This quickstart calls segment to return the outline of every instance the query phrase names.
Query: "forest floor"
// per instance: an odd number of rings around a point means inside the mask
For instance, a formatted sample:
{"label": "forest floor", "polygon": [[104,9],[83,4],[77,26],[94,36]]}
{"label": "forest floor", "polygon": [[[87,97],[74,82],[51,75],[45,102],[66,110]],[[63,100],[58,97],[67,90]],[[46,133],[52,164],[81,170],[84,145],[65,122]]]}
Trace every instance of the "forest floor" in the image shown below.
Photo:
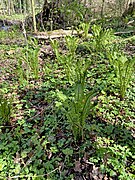
{"label": "forest floor", "polygon": [[[58,180],[72,179],[77,180],[131,180],[135,179],[135,138],[135,74],[134,69],[131,75],[124,99],[121,99],[119,81],[113,63],[109,60],[110,55],[119,60],[118,52],[121,57],[133,60],[135,61],[135,39],[133,33],[122,34],[121,36],[117,36],[107,31],[103,30],[100,37],[95,37],[93,31],[93,38],[73,37],[78,39],[73,61],[70,65],[70,70],[74,71],[75,66],[78,61],[83,62],[80,66],[80,72],[82,72],[84,67],[85,62],[89,63],[86,81],[85,94],[95,90],[96,93],[91,100],[92,106],[89,107],[89,114],[85,120],[83,137],[76,140],[73,134],[73,128],[68,118],[69,113],[76,121],[78,120],[73,110],[71,101],[75,101],[74,93],[75,83],[73,79],[77,75],[71,72],[70,81],[67,77],[64,64],[56,58],[55,52],[49,40],[38,40],[30,38],[26,41],[21,31],[16,29],[7,31],[0,31],[0,109],[0,179],[9,179]],[[58,49],[62,57],[68,58],[69,49],[68,49],[65,38],[57,38],[59,45]],[[115,48],[119,51],[111,54]],[[95,29],[100,31],[98,24]],[[108,56],[108,46],[111,50]],[[128,66],[125,65],[123,69]],[[121,77],[125,77],[125,74]]]}

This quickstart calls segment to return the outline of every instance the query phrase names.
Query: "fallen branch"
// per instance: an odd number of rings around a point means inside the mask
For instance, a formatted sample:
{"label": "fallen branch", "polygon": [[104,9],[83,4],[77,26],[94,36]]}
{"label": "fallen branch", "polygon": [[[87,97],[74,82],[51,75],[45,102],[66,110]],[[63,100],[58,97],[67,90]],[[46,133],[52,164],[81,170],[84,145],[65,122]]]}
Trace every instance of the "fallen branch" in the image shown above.
{"label": "fallen branch", "polygon": [[83,31],[82,31],[78,33],[78,31],[74,30],[67,30],[59,29],[61,30],[57,30],[46,32],[40,32],[34,33],[31,35],[35,38],[40,39],[51,39],[63,37],[68,36],[75,35],[79,35],[83,34]]}
{"label": "fallen branch", "polygon": [[115,31],[114,35],[124,34],[135,33],[135,30],[130,30],[128,31],[116,32]]}
{"label": "fallen branch", "polygon": [[[51,39],[63,37],[67,36],[82,35],[83,33],[83,31],[79,32],[75,30],[67,30],[59,29],[61,30],[57,30],[46,32],[39,32],[31,34],[27,34],[37,39],[42,39],[46,40],[47,39]],[[131,30],[127,31],[115,32],[114,35],[127,34],[131,33],[135,33],[135,30]],[[89,34],[89,36],[92,36],[92,34]]]}

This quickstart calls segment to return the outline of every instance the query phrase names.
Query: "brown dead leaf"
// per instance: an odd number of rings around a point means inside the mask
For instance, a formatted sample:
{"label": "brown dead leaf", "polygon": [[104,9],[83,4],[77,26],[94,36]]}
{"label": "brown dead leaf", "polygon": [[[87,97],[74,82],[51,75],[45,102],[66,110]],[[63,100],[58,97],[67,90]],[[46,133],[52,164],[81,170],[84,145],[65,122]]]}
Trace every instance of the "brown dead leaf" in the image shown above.
{"label": "brown dead leaf", "polygon": [[76,172],[82,172],[81,168],[81,164],[80,161],[75,161],[75,165],[74,170]]}

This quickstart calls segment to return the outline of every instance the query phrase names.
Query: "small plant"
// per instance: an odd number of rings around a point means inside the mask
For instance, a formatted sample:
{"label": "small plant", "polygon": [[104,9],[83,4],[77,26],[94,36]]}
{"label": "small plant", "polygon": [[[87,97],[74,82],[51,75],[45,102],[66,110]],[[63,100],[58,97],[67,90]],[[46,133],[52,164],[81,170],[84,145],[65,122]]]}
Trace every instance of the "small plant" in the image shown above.
{"label": "small plant", "polygon": [[93,44],[96,51],[100,51],[104,48],[111,42],[114,37],[113,33],[112,35],[112,30],[106,29],[105,31],[101,26],[97,25],[93,25],[92,27],[93,37]]}
{"label": "small plant", "polygon": [[89,59],[79,58],[76,57],[76,52],[75,54],[78,44],[78,39],[73,37],[68,36],[68,37],[65,38],[66,42],[66,43],[68,50],[67,54],[60,54],[59,49],[59,45],[57,41],[55,40],[51,40],[51,44],[54,50],[56,57],[58,61],[64,68],[67,79],[71,84],[80,82],[84,84],[84,83],[86,79],[87,73],[88,67],[89,69],[90,63],[91,61]]}
{"label": "small plant", "polygon": [[61,55],[61,64],[63,65],[64,69],[68,82],[70,82],[71,85],[73,81],[74,82],[75,69],[75,65],[74,60],[72,56],[73,55],[67,54],[69,55]]}
{"label": "small plant", "polygon": [[120,99],[123,100],[125,96],[127,88],[128,88],[130,81],[134,72],[135,64],[135,58],[128,58],[124,55],[118,52],[112,52],[114,53],[110,53],[109,57],[108,55],[110,61],[113,66],[118,80],[120,91]]}
{"label": "small plant", "polygon": [[94,106],[91,101],[91,99],[97,94],[94,92],[90,92],[86,94],[84,92],[85,90],[83,84],[80,83],[76,83],[75,88],[75,92],[74,97],[70,100],[68,101],[67,106],[68,111],[66,113],[67,118],[72,130],[75,140],[83,140],[84,138],[84,131],[86,118],[87,118],[90,112],[90,111]]}
{"label": "small plant", "polygon": [[[75,55],[75,54],[78,44],[78,40],[79,42],[78,38],[77,38],[70,36],[66,36],[65,38],[67,49],[68,47],[68,54],[72,56],[73,58]],[[61,55],[59,51],[59,44],[57,40],[51,40],[51,45],[55,53],[57,59],[61,62],[61,61],[60,58],[61,60]]]}
{"label": "small plant", "polygon": [[24,85],[26,83],[27,85],[27,81],[29,77],[29,76],[27,72],[29,71],[27,69],[26,73],[23,66],[23,62],[22,58],[19,58],[18,61],[17,70],[17,74],[19,78],[19,81],[20,85]]}
{"label": "small plant", "polygon": [[70,36],[66,36],[65,39],[68,50],[69,50],[69,54],[70,54],[74,57],[78,44],[78,40],[79,42],[78,38]]}
{"label": "small plant", "polygon": [[12,102],[10,98],[10,100],[5,98],[5,97],[2,96],[4,95],[0,95],[0,125],[2,125],[6,123],[9,123],[12,111]]}
{"label": "small plant", "polygon": [[[70,36],[66,36],[65,38],[67,49],[68,47],[68,54],[72,56],[73,58],[75,55],[75,54],[78,44],[78,38],[77,38]],[[61,55],[59,51],[59,44],[57,40],[51,40],[51,45],[55,53],[56,57],[59,61],[61,64]]]}
{"label": "small plant", "polygon": [[60,61],[60,57],[59,48],[59,44],[57,40],[52,40],[51,38],[51,45],[53,49],[57,59]]}
{"label": "small plant", "polygon": [[67,77],[67,79],[70,83],[71,81],[71,71],[73,74],[73,68],[74,70],[73,65],[74,65],[73,62],[73,56],[70,54],[65,55],[61,55],[59,51],[59,44],[57,40],[51,40],[51,45],[53,49],[55,54],[58,61],[58,63],[64,67],[65,73]]}
{"label": "small plant", "polygon": [[119,83],[120,91],[120,96],[121,100],[123,100],[125,96],[127,88],[128,88],[130,81],[134,71],[135,65],[135,58],[129,59],[124,55],[117,55],[117,59],[116,59],[112,62],[114,62],[114,67],[117,77]]}
{"label": "small plant", "polygon": [[88,34],[90,27],[90,23],[86,22],[87,23],[82,22],[81,24],[80,22],[79,29],[83,31],[83,34],[84,38],[88,38]]}
{"label": "small plant", "polygon": [[[29,68],[32,72],[34,76],[35,79],[38,79],[39,77],[39,62],[38,55],[40,47],[39,48],[38,43],[34,38],[34,41],[31,41],[30,44],[29,43],[24,51],[25,51],[25,61],[27,64]],[[32,48],[31,46],[32,44]]]}

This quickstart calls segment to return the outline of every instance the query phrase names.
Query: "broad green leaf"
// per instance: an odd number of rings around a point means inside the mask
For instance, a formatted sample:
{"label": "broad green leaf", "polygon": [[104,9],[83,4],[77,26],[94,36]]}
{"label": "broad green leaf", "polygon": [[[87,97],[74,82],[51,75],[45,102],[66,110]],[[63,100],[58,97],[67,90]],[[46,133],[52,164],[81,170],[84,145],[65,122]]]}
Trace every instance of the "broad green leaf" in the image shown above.
{"label": "broad green leaf", "polygon": [[73,154],[73,150],[69,148],[65,148],[67,149],[63,149],[62,152],[66,155],[72,155]]}

